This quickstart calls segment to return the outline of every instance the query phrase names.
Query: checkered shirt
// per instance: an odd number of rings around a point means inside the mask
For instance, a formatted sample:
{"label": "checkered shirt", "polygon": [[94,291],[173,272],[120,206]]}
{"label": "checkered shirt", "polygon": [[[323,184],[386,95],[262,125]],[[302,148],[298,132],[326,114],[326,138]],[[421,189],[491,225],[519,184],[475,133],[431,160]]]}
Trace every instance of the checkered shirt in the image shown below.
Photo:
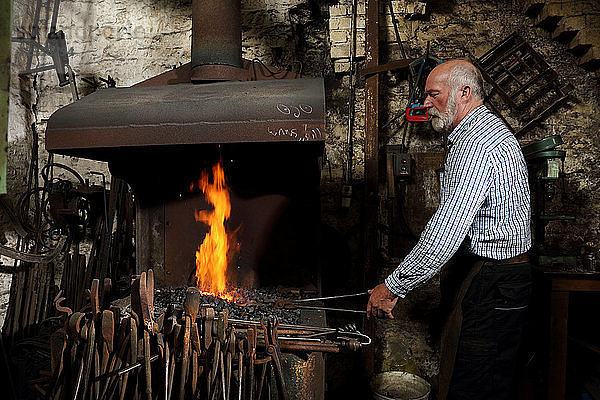
{"label": "checkered shirt", "polygon": [[441,181],[441,205],[427,224],[417,244],[398,267],[385,280],[386,286],[395,294],[402,297],[435,275],[457,250],[465,239],[470,252],[483,257],[499,260],[510,258],[526,252],[531,246],[531,234],[530,221],[531,211],[527,167],[520,147],[516,139],[499,118],[482,105],[471,111],[448,136],[448,152]]}

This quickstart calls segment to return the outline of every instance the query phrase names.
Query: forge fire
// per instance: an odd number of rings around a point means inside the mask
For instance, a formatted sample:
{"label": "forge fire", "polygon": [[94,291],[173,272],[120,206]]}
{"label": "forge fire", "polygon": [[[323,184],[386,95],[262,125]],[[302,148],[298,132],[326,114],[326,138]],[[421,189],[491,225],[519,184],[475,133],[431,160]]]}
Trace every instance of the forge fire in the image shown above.
{"label": "forge fire", "polygon": [[207,210],[195,210],[195,220],[208,226],[209,230],[203,241],[198,247],[195,256],[197,286],[203,293],[226,299],[230,301],[234,300],[234,296],[227,292],[226,276],[228,261],[231,257],[230,250],[230,244],[236,232],[231,233],[227,232],[226,225],[231,213],[231,205],[229,191],[225,181],[225,175],[221,161],[212,167],[212,176],[205,169],[199,179],[190,185],[190,192],[198,190],[204,193],[207,202],[211,208]]}

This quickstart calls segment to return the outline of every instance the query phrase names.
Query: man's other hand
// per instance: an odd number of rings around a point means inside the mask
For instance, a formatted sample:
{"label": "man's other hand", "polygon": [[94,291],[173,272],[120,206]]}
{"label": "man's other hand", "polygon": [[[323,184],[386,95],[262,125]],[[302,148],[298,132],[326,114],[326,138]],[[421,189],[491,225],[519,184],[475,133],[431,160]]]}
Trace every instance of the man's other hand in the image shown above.
{"label": "man's other hand", "polygon": [[387,317],[393,319],[392,311],[398,301],[398,297],[389,290],[383,282],[374,288],[368,291],[370,297],[367,306],[367,317],[372,315],[378,317]]}

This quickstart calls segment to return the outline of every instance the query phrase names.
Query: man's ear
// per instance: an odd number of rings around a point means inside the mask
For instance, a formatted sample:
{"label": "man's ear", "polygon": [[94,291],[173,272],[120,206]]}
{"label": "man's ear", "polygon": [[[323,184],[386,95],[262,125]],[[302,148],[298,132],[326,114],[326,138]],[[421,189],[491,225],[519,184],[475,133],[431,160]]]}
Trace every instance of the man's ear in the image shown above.
{"label": "man's ear", "polygon": [[469,100],[471,96],[472,92],[472,90],[470,86],[468,85],[464,85],[461,89],[460,101],[461,100]]}

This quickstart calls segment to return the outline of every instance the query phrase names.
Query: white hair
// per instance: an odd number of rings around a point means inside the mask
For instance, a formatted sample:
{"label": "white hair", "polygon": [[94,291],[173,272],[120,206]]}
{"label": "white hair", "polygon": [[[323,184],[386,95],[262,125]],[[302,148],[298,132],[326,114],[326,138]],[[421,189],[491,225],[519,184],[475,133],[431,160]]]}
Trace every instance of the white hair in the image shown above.
{"label": "white hair", "polygon": [[485,95],[483,85],[483,79],[479,70],[473,64],[468,64],[460,63],[453,67],[449,74],[448,81],[451,96],[455,95],[464,85],[469,86],[473,97],[478,100],[483,101]]}

